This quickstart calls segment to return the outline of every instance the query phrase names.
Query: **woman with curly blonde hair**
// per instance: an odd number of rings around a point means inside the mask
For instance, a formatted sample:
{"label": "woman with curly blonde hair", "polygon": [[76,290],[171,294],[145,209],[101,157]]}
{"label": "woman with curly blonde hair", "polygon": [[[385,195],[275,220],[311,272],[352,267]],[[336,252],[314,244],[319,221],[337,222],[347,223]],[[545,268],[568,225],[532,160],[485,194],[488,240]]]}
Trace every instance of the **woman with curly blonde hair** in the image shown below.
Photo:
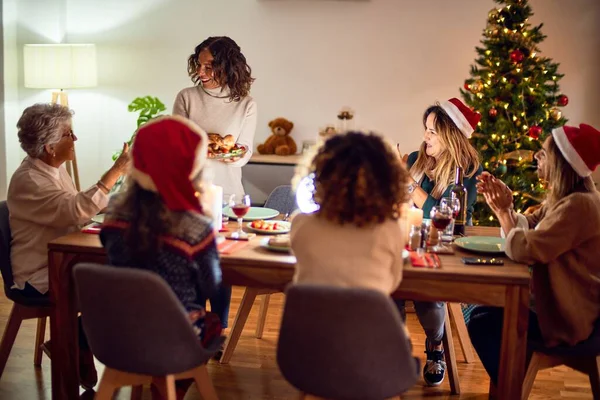
{"label": "woman with curly blonde hair", "polygon": [[402,251],[405,246],[403,229],[399,221],[402,204],[407,201],[406,188],[408,174],[394,150],[380,137],[372,133],[351,132],[335,136],[325,142],[312,161],[311,171],[314,175],[314,201],[320,208],[312,214],[299,214],[292,220],[291,245],[297,260],[297,267],[293,282],[348,287],[359,287],[377,290],[389,295],[397,288],[402,278]]}

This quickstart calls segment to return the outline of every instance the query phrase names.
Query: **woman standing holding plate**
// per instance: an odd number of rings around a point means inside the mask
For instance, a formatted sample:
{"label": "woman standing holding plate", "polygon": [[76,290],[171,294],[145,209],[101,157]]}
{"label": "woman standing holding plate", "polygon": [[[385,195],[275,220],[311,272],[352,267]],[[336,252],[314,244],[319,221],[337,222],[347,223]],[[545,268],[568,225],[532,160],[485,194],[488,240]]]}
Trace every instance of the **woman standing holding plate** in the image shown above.
{"label": "woman standing holding plate", "polygon": [[[251,75],[251,69],[236,42],[228,37],[210,37],[195,47],[194,51],[188,58],[188,73],[195,86],[184,89],[178,93],[173,108],[173,113],[190,119],[207,132],[219,134],[221,137],[232,136],[236,143],[248,149],[244,156],[212,160],[207,163],[206,169],[212,172],[215,184],[222,187],[225,201],[232,195],[242,199],[245,194],[241,179],[242,175],[241,169],[249,160],[252,154],[253,141],[257,123],[257,107],[249,92],[254,79]],[[212,311],[219,316],[223,329],[228,326],[229,307],[231,298],[231,287],[221,286],[217,293],[210,300]]]}
{"label": "woman standing holding plate", "polygon": [[236,42],[227,36],[208,38],[198,45],[188,59],[188,73],[195,86],[181,90],[177,95],[173,108],[173,114],[189,118],[207,132],[232,140],[239,145],[243,145],[247,150],[242,156],[211,160],[206,167],[214,171],[214,183],[223,187],[224,199],[228,199],[232,193],[241,198],[245,194],[241,179],[242,175],[241,169],[249,160],[252,154],[253,141],[257,123],[257,105],[249,93],[254,79],[251,75],[251,69]]}

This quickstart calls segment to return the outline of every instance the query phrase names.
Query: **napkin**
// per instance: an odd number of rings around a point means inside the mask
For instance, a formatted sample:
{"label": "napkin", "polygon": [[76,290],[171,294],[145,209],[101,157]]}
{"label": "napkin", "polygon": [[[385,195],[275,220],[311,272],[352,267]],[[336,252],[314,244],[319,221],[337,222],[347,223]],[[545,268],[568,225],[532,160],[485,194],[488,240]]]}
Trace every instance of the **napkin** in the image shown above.
{"label": "napkin", "polygon": [[102,226],[101,225],[101,224],[96,223],[92,223],[88,225],[87,225],[83,228],[82,228],[81,232],[86,233],[95,234],[99,234]]}
{"label": "napkin", "polygon": [[250,242],[246,241],[224,240],[224,241],[217,245],[218,250],[220,254],[231,254],[238,251],[243,249],[249,245],[249,243]]}

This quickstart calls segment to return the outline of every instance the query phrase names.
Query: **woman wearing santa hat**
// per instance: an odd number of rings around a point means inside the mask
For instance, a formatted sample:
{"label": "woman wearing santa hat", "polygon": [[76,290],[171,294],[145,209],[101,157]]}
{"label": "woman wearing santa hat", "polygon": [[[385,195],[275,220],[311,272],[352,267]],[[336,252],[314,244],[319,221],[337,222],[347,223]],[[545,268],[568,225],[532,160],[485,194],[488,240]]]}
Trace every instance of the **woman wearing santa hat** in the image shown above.
{"label": "woman wearing santa hat", "polygon": [[[206,133],[192,122],[181,117],[159,117],[145,124],[138,130],[132,152],[132,165],[129,182],[125,192],[111,198],[100,236],[111,265],[144,269],[157,273],[167,282],[188,312],[196,330],[205,346],[221,333],[220,321],[215,315],[204,311],[205,301],[217,292],[222,277],[211,219],[206,215],[196,195],[202,188],[199,182],[206,163],[208,139]],[[190,382],[184,382],[178,385],[181,399]]]}
{"label": "woman wearing santa hat", "polygon": [[[428,216],[432,208],[438,204],[443,197],[450,197],[457,167],[461,167],[464,174],[463,184],[467,190],[467,221],[470,222],[473,208],[476,198],[476,178],[482,171],[478,153],[469,140],[479,121],[480,115],[469,108],[458,99],[454,98],[431,106],[423,113],[424,140],[418,152],[411,153],[406,160],[411,179],[408,190],[415,206],[423,209],[424,215]],[[445,316],[444,302],[426,302],[414,301],[416,314],[427,335],[426,346],[427,360],[423,370],[423,376],[426,383],[431,386],[438,386],[444,379],[446,366],[442,344]],[[397,300],[396,302],[403,317],[405,317],[405,300]]]}
{"label": "woman wearing santa hat", "polygon": [[[600,131],[586,124],[576,127],[565,126],[555,129],[545,141],[542,148],[536,155],[539,177],[548,183],[549,191],[546,199],[538,210],[527,216],[516,213],[513,208],[512,191],[504,183],[487,173],[481,176],[478,188],[501,223],[502,230],[506,237],[506,253],[511,259],[532,265],[532,305],[529,320],[528,343],[550,347],[561,345],[572,346],[600,332],[600,228],[600,196],[590,175],[600,163]],[[480,306],[473,311],[468,327],[471,340],[492,381],[497,383],[504,309]]]}

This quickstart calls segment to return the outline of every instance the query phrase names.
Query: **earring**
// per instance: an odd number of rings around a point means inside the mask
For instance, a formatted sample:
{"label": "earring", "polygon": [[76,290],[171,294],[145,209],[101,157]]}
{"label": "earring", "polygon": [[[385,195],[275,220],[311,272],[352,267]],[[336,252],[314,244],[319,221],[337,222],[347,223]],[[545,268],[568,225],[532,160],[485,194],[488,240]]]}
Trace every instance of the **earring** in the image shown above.
{"label": "earring", "polygon": [[54,152],[52,155],[53,159],[56,155]]}

